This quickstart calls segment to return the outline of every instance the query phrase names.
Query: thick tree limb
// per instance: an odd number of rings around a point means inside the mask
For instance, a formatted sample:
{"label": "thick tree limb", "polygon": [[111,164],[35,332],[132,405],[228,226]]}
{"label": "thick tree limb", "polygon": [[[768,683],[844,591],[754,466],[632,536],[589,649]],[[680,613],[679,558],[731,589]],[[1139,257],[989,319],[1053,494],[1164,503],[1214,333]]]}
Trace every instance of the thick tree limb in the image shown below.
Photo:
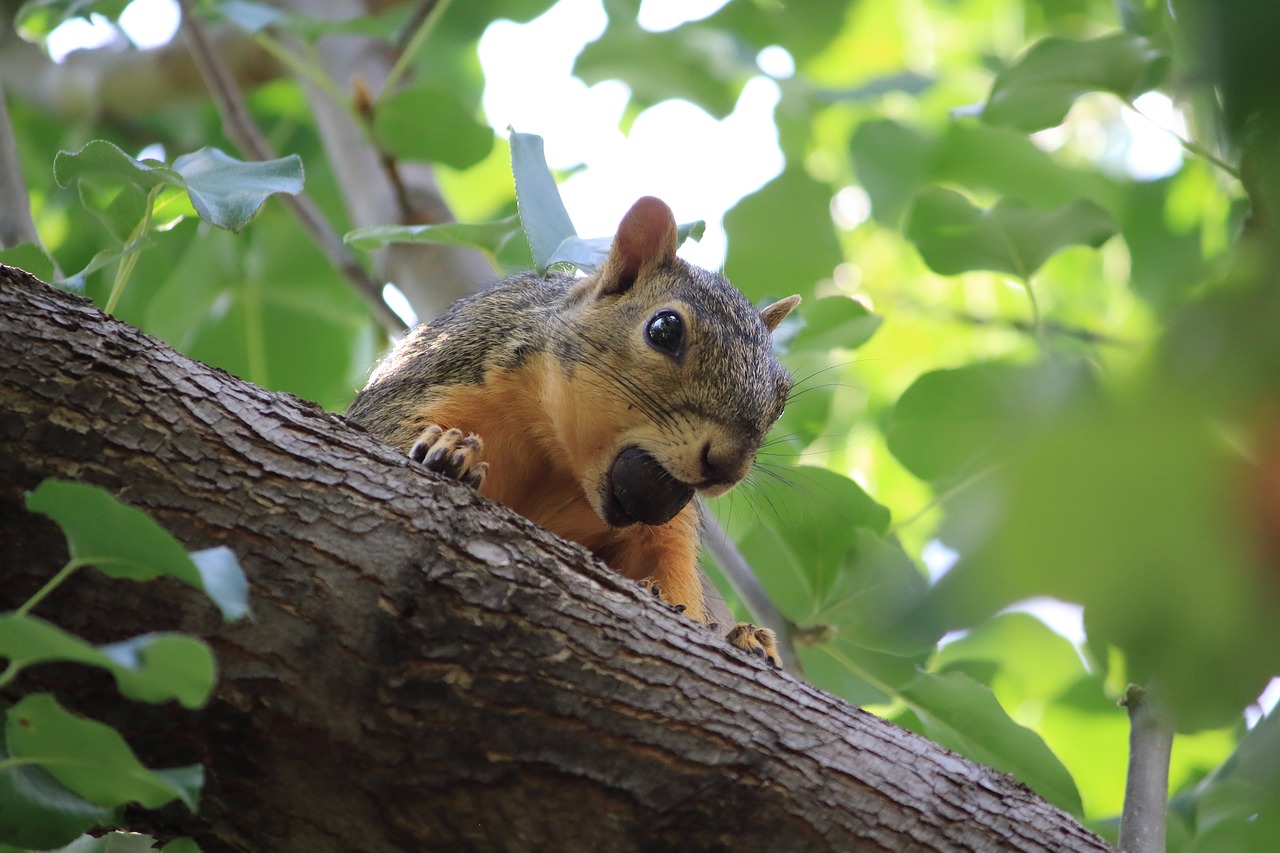
{"label": "thick tree limb", "polygon": [[126,728],[145,756],[161,764],[204,760],[209,780],[198,818],[176,810],[148,820],[163,830],[193,832],[205,850],[650,850],[654,849],[881,850],[1107,850],[1107,845],[1017,783],[762,665],[659,604],[582,552],[460,486],[434,478],[342,420],[287,395],[272,394],[181,356],[162,343],[20,273],[0,267],[0,563],[0,608],[22,601],[60,561],[57,530],[20,510],[22,492],[51,475],[100,484],[152,514],[191,548],[225,543],[239,555],[252,584],[253,621],[220,627],[209,604],[175,585],[114,582],[86,572],[39,606],[38,613],[99,641],[166,626],[208,635],[219,653],[221,679],[211,706],[194,716],[121,701],[106,679],[42,668],[24,673],[19,690],[44,672],[69,696]]}

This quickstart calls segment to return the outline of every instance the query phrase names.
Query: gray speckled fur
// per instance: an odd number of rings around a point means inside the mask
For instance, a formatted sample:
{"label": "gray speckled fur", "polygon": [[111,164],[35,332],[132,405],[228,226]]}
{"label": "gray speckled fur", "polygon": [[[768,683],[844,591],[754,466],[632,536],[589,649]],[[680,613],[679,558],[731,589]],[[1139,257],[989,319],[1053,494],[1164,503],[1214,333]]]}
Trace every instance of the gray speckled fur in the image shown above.
{"label": "gray speckled fur", "polygon": [[[456,384],[481,385],[486,369],[496,366],[515,368],[533,352],[554,352],[561,367],[570,373],[585,362],[657,423],[679,424],[683,415],[706,418],[729,426],[744,446],[756,447],[780,412],[791,384],[788,374],[773,355],[770,334],[756,309],[724,277],[676,259],[648,268],[633,285],[620,294],[596,295],[596,279],[553,274],[544,279],[530,273],[513,277],[456,303],[437,319],[414,328],[382,362],[350,408],[348,417],[397,446],[413,441],[406,432],[412,413],[431,399],[433,389]],[[635,370],[636,347],[645,347],[642,328],[654,311],[680,303],[688,331],[689,348],[665,370]]]}

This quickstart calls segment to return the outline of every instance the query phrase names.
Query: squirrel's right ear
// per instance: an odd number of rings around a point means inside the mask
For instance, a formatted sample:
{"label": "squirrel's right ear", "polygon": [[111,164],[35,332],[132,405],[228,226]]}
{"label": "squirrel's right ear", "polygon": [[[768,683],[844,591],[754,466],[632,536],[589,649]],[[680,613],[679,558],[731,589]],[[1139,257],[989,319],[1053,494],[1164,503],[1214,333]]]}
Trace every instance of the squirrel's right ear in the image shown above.
{"label": "squirrel's right ear", "polygon": [[638,200],[623,217],[613,241],[609,256],[602,268],[598,295],[620,294],[631,288],[646,265],[668,262],[675,257],[678,240],[675,219],[669,207],[657,197],[647,196]]}
{"label": "squirrel's right ear", "polygon": [[776,302],[760,310],[762,320],[770,332],[774,331],[782,321],[801,301],[801,296],[796,294]]}

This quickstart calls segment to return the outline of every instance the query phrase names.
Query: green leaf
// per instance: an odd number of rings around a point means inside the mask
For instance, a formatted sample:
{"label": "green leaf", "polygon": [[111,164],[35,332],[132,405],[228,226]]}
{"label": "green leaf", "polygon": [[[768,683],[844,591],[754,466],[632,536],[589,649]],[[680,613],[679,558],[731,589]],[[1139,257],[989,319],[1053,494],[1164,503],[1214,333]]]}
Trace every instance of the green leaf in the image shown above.
{"label": "green leaf", "polygon": [[115,22],[131,0],[29,0],[19,8],[14,20],[14,29],[25,41],[40,42],[62,23],[75,18],[89,20],[91,14],[103,15]]}
{"label": "green leaf", "polygon": [[95,187],[110,186],[133,186],[145,191],[164,184],[186,189],[186,181],[177,171],[154,161],[144,162],[131,157],[112,143],[102,140],[92,140],[75,153],[60,150],[54,158],[54,177],[59,186],[65,188],[76,182],[88,182]]}
{"label": "green leaf", "polygon": [[121,503],[104,490],[88,485],[50,479],[43,482],[27,496],[27,509],[49,516],[64,530],[72,558],[90,563],[109,576],[141,581],[168,575],[206,592],[229,621],[247,614],[247,584],[233,556],[226,548],[212,549],[196,562],[174,538],[144,513]]}
{"label": "green leaf", "polygon": [[1048,211],[1039,210],[1021,201],[1005,198],[988,210],[977,208],[958,192],[931,186],[917,195],[906,225],[906,235],[916,245],[927,265],[938,274],[951,275],[977,270],[1004,272],[1026,281],[1054,254],[1067,246],[1081,244],[1097,248],[1117,232],[1117,226],[1108,213],[1092,201],[1082,200]]}
{"label": "green leaf", "polygon": [[921,376],[902,394],[894,407],[885,434],[889,450],[913,474],[926,481],[948,484],[973,474],[1003,457],[1020,431],[1016,417],[1026,398],[1025,390],[1039,375],[1032,368],[1008,363],[992,362],[970,364],[960,368],[932,371]]}
{"label": "green leaf", "polygon": [[817,282],[831,278],[836,267],[844,260],[830,215],[831,192],[829,188],[808,176],[803,169],[790,168],[758,191],[743,198],[725,214],[724,224],[728,237],[728,251],[725,263],[725,275],[754,302],[777,293],[782,283],[786,283],[785,293],[807,294]]}
{"label": "green leaf", "polygon": [[122,694],[134,700],[159,703],[175,699],[188,708],[203,707],[215,682],[215,666],[212,652],[205,643],[193,637],[174,633],[157,633],[140,636],[123,642],[97,647],[37,617],[9,612],[0,616],[0,657],[7,658],[11,667],[23,667],[51,661],[71,661],[102,667],[112,673]]}
{"label": "green leaf", "polygon": [[53,260],[40,245],[32,243],[24,243],[0,251],[0,264],[16,267],[30,273],[45,282],[51,282],[55,275],[55,268]]}
{"label": "green leaf", "polygon": [[0,748],[0,845],[9,845],[26,850],[46,850],[70,843],[88,829],[111,820],[114,810],[88,802],[62,785],[40,765],[13,762],[4,750]]}
{"label": "green leaf", "polygon": [[513,130],[510,135],[511,158],[519,215],[531,249],[537,271],[542,275],[550,267],[557,252],[567,240],[578,236],[564,206],[553,177],[546,163],[542,137],[532,134],[517,133]]}
{"label": "green leaf", "polygon": [[[853,480],[823,468],[801,466],[775,472],[776,477],[754,483],[751,492],[731,493],[721,517],[726,529],[758,572],[767,591],[783,610],[802,623],[822,618],[824,613],[863,598],[878,584],[886,582],[880,569],[871,567],[871,559],[879,549],[878,537],[886,532],[890,518],[888,510],[870,498]],[[902,590],[896,584],[900,581],[908,587],[922,579],[913,568],[907,568],[912,577],[901,574],[902,562],[886,567],[894,583],[873,592],[895,599]],[[856,614],[851,609],[841,616],[850,630]],[[740,501],[750,502],[750,508],[738,505]]]}
{"label": "green leaf", "polygon": [[179,798],[194,813],[204,775],[199,765],[167,771],[152,771],[141,765],[132,751],[114,728],[67,712],[49,694],[32,694],[23,698],[7,712],[5,730],[7,747],[12,758],[42,766],[61,783],[90,802],[103,807],[118,807],[135,801],[146,808],[155,808]]}
{"label": "green leaf", "polygon": [[967,627],[1010,603],[1041,594],[1083,604],[1091,638],[1109,642],[1124,652],[1129,681],[1158,684],[1181,732],[1232,724],[1280,667],[1280,633],[1248,515],[1242,511],[1241,459],[1226,448],[1218,424],[1205,420],[1198,401],[1176,382],[1163,382],[1117,412],[1091,401],[1059,413],[1011,453],[1007,464],[979,488],[958,496],[940,536],[950,543],[985,529],[989,540],[972,546],[958,564],[929,591],[928,604],[943,628]]}
{"label": "green leaf", "polygon": [[429,86],[412,86],[400,90],[376,102],[374,117],[374,132],[386,150],[401,159],[439,162],[460,170],[468,168],[483,160],[494,147],[494,133],[490,127],[476,121],[474,116],[451,91]]}
{"label": "green leaf", "polygon": [[792,350],[807,350],[856,349],[868,341],[882,323],[882,318],[871,314],[863,304],[853,299],[838,296],[823,298],[812,304],[806,303],[803,307],[805,323],[791,341]]}
{"label": "green leaf", "polygon": [[216,148],[206,147],[195,152],[177,157],[172,168],[185,179],[192,203],[202,219],[218,227],[237,232],[245,226],[270,195],[277,193],[297,194],[302,191],[304,176],[301,158],[295,155],[268,161],[245,162],[236,159]]}
{"label": "green leaf", "polygon": [[395,225],[375,226],[353,230],[344,235],[345,242],[360,250],[371,251],[393,243],[409,243],[466,246],[475,247],[494,257],[510,239],[522,233],[521,222],[517,215],[482,224],[446,223],[431,225]]}
{"label": "green leaf", "polygon": [[1025,132],[1032,132],[1061,124],[1077,97],[1091,91],[1110,92],[1128,100],[1156,86],[1165,75],[1170,65],[1169,57],[1142,36],[1119,32],[1085,41],[1049,37],[1033,45],[1011,66],[998,75],[982,114],[984,121],[1015,127]]}
{"label": "green leaf", "polygon": [[201,853],[201,850],[197,843],[191,838],[178,838],[164,845],[162,849],[162,853]]}
{"label": "green leaf", "polygon": [[1066,769],[1038,735],[1010,719],[990,690],[962,673],[954,672],[943,675],[920,673],[916,680],[901,691],[901,696],[922,720],[929,738],[974,760],[1010,774],[1029,786],[1051,803],[1078,816],[1082,814],[1082,804],[1075,784]]}

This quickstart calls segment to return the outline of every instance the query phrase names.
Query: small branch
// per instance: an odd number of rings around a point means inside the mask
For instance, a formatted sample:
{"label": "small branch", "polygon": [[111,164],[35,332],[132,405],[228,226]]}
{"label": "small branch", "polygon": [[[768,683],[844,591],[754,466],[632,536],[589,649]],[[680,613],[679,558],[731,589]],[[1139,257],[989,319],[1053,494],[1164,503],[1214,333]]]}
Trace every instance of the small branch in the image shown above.
{"label": "small branch", "polygon": [[425,44],[439,20],[453,0],[424,0],[416,10],[413,18],[410,22],[411,29],[405,29],[412,34],[407,43],[396,45],[400,50],[400,55],[388,75],[378,97],[391,92],[407,70],[413,59]]}
{"label": "small branch", "polygon": [[729,539],[726,532],[704,507],[700,507],[699,512],[703,534],[703,541],[715,560],[727,582],[759,625],[773,630],[776,635],[777,647],[784,671],[803,678],[803,671],[792,640],[793,625],[780,611],[764,589],[743,556]]}
{"label": "small branch", "polygon": [[1162,853],[1165,849],[1166,813],[1169,766],[1174,731],[1172,721],[1150,689],[1130,684],[1121,703],[1127,708],[1130,719],[1130,753],[1125,795],[1119,835],[1119,848],[1126,853]]}
{"label": "small branch", "polygon": [[29,199],[22,173],[12,126],[7,109],[6,94],[2,82],[0,82],[0,248],[8,248],[25,243],[41,244],[31,215]]}
{"label": "small branch", "polygon": [[[180,0],[183,13],[183,28],[193,58],[222,117],[224,130],[245,156],[257,160],[275,159],[276,154],[253,120],[243,96],[229,69],[216,49],[203,24],[193,13],[193,0]],[[305,193],[295,196],[285,195],[283,200],[335,269],[345,277],[364,301],[377,321],[393,334],[404,330],[405,324],[384,302],[381,295],[382,287],[367,274],[316,205]]]}

